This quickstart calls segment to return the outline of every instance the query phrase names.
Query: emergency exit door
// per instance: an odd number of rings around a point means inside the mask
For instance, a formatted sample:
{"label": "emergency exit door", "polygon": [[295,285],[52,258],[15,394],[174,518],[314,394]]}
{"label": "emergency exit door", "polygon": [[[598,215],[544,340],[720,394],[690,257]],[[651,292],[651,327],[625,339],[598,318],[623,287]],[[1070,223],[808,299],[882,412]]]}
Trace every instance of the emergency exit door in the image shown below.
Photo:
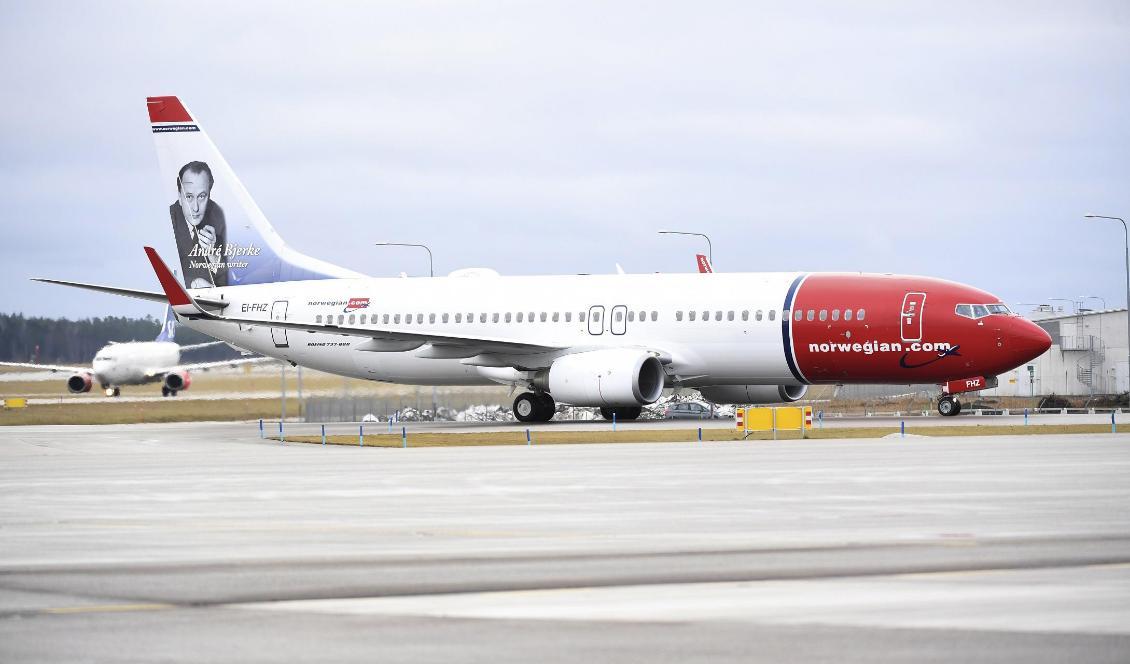
{"label": "emergency exit door", "polygon": [[922,319],[926,294],[919,292],[908,292],[904,297],[901,313],[901,337],[904,342],[922,341]]}
{"label": "emergency exit door", "polygon": [[[287,311],[288,301],[282,300],[273,302],[271,313],[271,321],[285,321]],[[272,340],[276,348],[289,347],[286,328],[271,327],[271,332]]]}

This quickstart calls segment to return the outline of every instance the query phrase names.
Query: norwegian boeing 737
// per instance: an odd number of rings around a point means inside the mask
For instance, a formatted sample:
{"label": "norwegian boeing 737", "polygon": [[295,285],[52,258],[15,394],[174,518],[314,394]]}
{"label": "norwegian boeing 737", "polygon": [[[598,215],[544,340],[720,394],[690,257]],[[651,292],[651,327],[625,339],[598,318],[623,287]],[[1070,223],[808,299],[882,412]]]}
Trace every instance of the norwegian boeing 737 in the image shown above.
{"label": "norwegian boeing 737", "polygon": [[139,385],[161,381],[163,396],[176,396],[178,392],[189,389],[191,382],[191,371],[262,361],[268,358],[254,358],[187,364],[181,364],[182,352],[218,345],[225,342],[216,341],[184,346],[175,342],[176,320],[172,308],[167,306],[160,334],[152,341],[111,342],[96,353],[90,367],[0,362],[0,366],[24,368],[72,373],[65,383],[69,392],[76,394],[90,392],[94,383],[98,383],[107,396],[120,396],[122,386]]}
{"label": "norwegian boeing 737", "polygon": [[635,418],[668,387],[696,388],[713,403],[773,403],[799,400],[811,384],[941,384],[938,411],[947,416],[960,412],[959,394],[995,385],[997,376],[1044,353],[1052,341],[1040,327],[1010,312],[1000,299],[978,288],[927,277],[853,273],[774,273],[634,274],[509,277],[477,269],[438,278],[373,278],[300,254],[282,241],[193,116],[176,97],[149,97],[148,111],[159,157],[161,180],[184,279],[183,286],[153,248],[145,249],[163,290],[156,292],[42,279],[50,282],[169,303],[185,325],[244,349],[335,374],[396,383],[443,385],[506,384],[519,390],[513,410],[520,421],[551,420],[556,403],[600,407],[605,417]]}

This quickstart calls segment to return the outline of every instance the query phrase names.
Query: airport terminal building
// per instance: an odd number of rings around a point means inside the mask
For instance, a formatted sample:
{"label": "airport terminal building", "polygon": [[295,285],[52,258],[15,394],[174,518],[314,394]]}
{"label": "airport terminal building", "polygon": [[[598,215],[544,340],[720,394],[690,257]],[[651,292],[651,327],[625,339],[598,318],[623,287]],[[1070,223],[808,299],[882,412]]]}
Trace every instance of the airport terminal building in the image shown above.
{"label": "airport terminal building", "polygon": [[985,396],[1095,395],[1127,392],[1130,387],[1130,367],[1128,363],[1127,313],[1125,308],[1098,310],[1078,309],[1072,314],[1048,305],[1040,305],[1026,316],[1045,330],[1052,338],[1052,345],[1046,353],[1032,361],[1000,376],[998,388],[984,391]]}

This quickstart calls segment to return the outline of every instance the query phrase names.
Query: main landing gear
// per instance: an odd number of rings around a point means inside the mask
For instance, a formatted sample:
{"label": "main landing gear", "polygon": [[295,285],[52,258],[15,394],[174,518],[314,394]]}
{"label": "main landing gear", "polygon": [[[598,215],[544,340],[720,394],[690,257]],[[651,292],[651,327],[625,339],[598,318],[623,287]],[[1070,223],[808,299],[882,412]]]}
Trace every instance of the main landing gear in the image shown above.
{"label": "main landing gear", "polygon": [[177,396],[177,391],[169,389],[168,387],[162,386],[162,396],[167,397],[171,396],[173,397]]}
{"label": "main landing gear", "polygon": [[111,397],[119,397],[121,393],[120,388],[116,387],[106,387],[105,392],[106,396]]}
{"label": "main landing gear", "polygon": [[937,407],[941,416],[955,416],[961,412],[961,403],[956,397],[947,395],[940,398]]}
{"label": "main landing gear", "polygon": [[556,411],[556,405],[551,397],[547,394],[543,393],[526,392],[519,395],[515,400],[513,406],[513,412],[517,420],[521,422],[545,422],[552,419]]}
{"label": "main landing gear", "polygon": [[642,412],[642,407],[602,407],[600,410],[601,416],[606,420],[612,421],[614,416],[616,420],[621,421],[637,420]]}

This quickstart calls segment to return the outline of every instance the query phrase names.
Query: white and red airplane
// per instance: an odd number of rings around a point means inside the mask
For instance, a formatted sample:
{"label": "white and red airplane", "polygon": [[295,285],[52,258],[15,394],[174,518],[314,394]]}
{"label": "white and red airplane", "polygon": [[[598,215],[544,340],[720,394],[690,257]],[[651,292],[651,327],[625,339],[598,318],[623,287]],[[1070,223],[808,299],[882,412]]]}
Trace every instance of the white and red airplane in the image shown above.
{"label": "white and red airplane", "polygon": [[800,400],[810,384],[942,384],[939,411],[948,416],[960,411],[959,393],[990,387],[999,375],[1042,354],[1052,342],[1043,329],[1013,313],[991,293],[958,283],[925,277],[853,273],[735,273],[539,276],[509,277],[474,271],[438,278],[372,278],[301,254],[284,244],[191,114],[176,97],[152,97],[147,102],[186,289],[152,248],[145,248],[162,287],[162,293],[44,279],[40,280],[170,303],[187,326],[242,348],[335,374],[387,382],[441,385],[508,384],[521,390],[513,405],[520,421],[551,420],[556,402],[601,408],[604,416],[633,419],[667,387],[691,387],[715,403],[768,403]]}
{"label": "white and red airplane", "polygon": [[97,351],[90,367],[25,363],[0,362],[0,366],[24,368],[71,373],[66,383],[68,391],[76,394],[90,392],[94,383],[98,383],[107,396],[120,396],[122,386],[138,385],[162,382],[162,396],[176,396],[178,392],[190,389],[192,371],[263,361],[270,358],[254,358],[186,364],[181,364],[182,352],[218,345],[225,342],[218,341],[182,346],[175,342],[176,320],[171,307],[166,307],[165,317],[159,335],[152,341],[112,342]]}

